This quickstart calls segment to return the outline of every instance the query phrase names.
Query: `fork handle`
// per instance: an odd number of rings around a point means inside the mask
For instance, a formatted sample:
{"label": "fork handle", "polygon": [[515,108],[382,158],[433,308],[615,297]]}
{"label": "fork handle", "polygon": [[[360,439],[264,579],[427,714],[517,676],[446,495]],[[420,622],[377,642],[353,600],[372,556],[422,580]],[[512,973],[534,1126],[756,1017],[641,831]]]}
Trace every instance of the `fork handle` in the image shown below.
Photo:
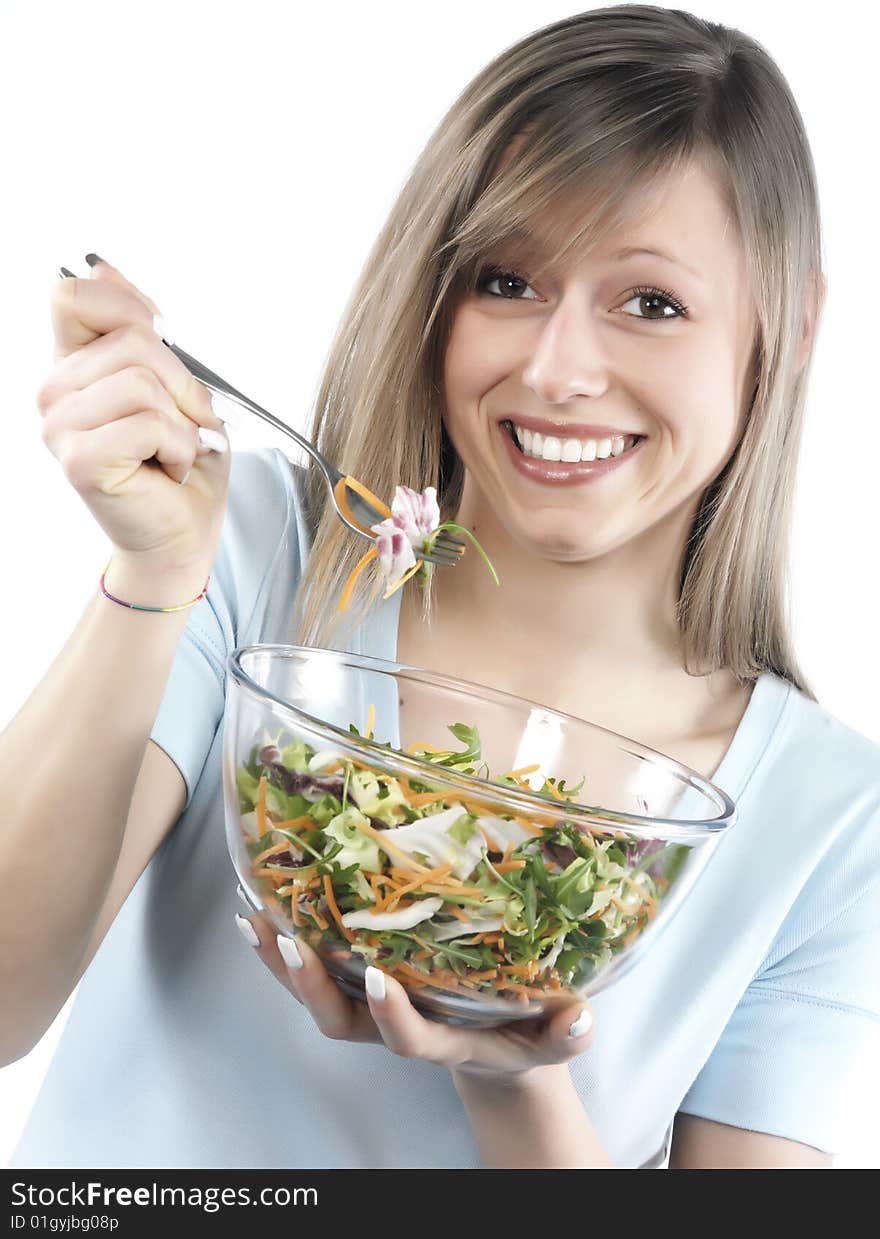
{"label": "fork handle", "polygon": [[163,337],[163,342],[183,363],[198,380],[211,390],[240,404],[287,437],[291,438],[310,455],[325,475],[331,486],[335,486],[344,475],[330,463],[316,447],[306,438],[298,433],[267,410],[236,389],[198,360],[174,343]]}

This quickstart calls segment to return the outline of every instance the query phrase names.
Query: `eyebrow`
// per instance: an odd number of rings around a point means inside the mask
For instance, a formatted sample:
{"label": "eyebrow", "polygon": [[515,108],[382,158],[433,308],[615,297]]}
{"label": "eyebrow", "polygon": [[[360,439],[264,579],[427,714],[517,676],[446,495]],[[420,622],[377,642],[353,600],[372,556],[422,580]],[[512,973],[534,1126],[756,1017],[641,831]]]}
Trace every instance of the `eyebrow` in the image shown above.
{"label": "eyebrow", "polygon": [[614,259],[623,260],[630,257],[643,254],[661,258],[663,260],[680,266],[698,279],[703,279],[700,273],[676,256],[654,248],[638,247],[633,246],[620,249],[610,256]]}
{"label": "eyebrow", "polygon": [[[704,276],[677,256],[659,249],[641,246],[626,246],[609,255],[611,260],[624,260],[634,256],[645,255],[653,256],[682,267],[702,283],[706,282]],[[517,228],[507,237],[507,242],[524,249],[526,258],[539,261],[546,251],[543,242],[534,232],[524,232]]]}

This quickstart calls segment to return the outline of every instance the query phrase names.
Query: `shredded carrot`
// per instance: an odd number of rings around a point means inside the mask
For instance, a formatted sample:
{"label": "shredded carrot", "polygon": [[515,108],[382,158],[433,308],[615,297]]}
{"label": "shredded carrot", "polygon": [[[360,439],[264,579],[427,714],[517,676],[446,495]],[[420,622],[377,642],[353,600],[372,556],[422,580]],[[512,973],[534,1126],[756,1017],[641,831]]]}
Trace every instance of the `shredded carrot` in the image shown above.
{"label": "shredded carrot", "polygon": [[391,589],[387,590],[383,598],[386,599],[399,590],[408,580],[422,569],[422,561],[418,559],[414,566],[405,573]]}
{"label": "shredded carrot", "polygon": [[267,777],[265,774],[260,777],[256,812],[259,838],[263,836],[267,828],[266,796],[267,794]]}
{"label": "shredded carrot", "polygon": [[371,703],[368,710],[367,720],[365,732],[365,738],[372,738],[375,722],[375,706]]}
{"label": "shredded carrot", "polygon": [[338,611],[342,612],[346,610],[349,604],[352,591],[355,583],[360,573],[369,561],[378,556],[378,549],[373,545],[358,562],[350,575],[341,595],[338,606]]}
{"label": "shredded carrot", "polygon": [[524,860],[512,860],[495,863],[493,867],[497,873],[506,873],[524,868],[527,862]]}
{"label": "shredded carrot", "polygon": [[355,824],[358,829],[372,837],[386,853],[395,857],[406,866],[418,872],[429,873],[428,868],[417,862],[401,849],[383,837],[387,832],[378,831],[366,822],[355,820]]}
{"label": "shredded carrot", "polygon": [[298,907],[298,903],[299,891],[293,891],[291,897],[291,915],[294,925],[301,927],[304,923]]}
{"label": "shredded carrot", "polygon": [[[372,915],[380,915],[384,910],[384,905],[381,906],[377,904],[378,905],[369,906],[366,910]],[[401,911],[415,906],[417,901],[413,900],[406,900],[398,906],[397,910]]]}
{"label": "shredded carrot", "polygon": [[391,973],[398,972],[403,973],[404,977],[412,980],[424,985],[429,984],[428,979],[425,974],[407,964],[403,961],[399,961],[393,969]]}
{"label": "shredded carrot", "polygon": [[426,805],[437,801],[451,799],[447,792],[439,792],[415,793],[409,792],[408,799],[412,807],[423,807]]}
{"label": "shredded carrot", "polygon": [[285,841],[274,845],[266,849],[253,858],[252,864],[256,865],[267,857],[288,850],[290,845]]}
{"label": "shredded carrot", "polygon": [[480,826],[479,828],[485,839],[490,851],[502,852],[503,850],[501,846],[492,838],[484,827]]}
{"label": "shredded carrot", "polygon": [[297,829],[309,827],[314,828],[315,824],[308,815],[303,815],[293,819],[289,819],[278,823],[270,823],[269,825],[277,829]]}
{"label": "shredded carrot", "polygon": [[281,869],[272,870],[265,867],[261,867],[252,870],[254,876],[261,877],[270,880],[277,880],[281,886],[287,884],[288,878]]}
{"label": "shredded carrot", "polygon": [[517,779],[521,776],[535,772],[540,769],[540,763],[536,763],[534,764],[511,771],[500,777],[512,777]]}
{"label": "shredded carrot", "polygon": [[307,902],[304,906],[302,910],[313,918],[320,929],[325,930],[329,928],[328,924],[315,907],[313,903]]}
{"label": "shredded carrot", "polygon": [[517,824],[534,834],[539,836],[543,835],[543,829],[540,827],[535,825],[527,819],[516,815],[514,819]]}
{"label": "shredded carrot", "polygon": [[[340,489],[343,482],[346,487],[351,487],[352,491],[360,496],[369,503],[374,503],[386,520],[394,514],[387,504],[382,502],[372,491],[368,491],[367,487],[355,477],[348,476],[336,483],[336,490]],[[352,520],[352,524],[358,524],[357,520]],[[346,489],[341,489],[344,497]],[[346,508],[349,500],[346,498]]]}
{"label": "shredded carrot", "polygon": [[355,937],[344,923],[334,895],[331,879],[329,874],[324,874],[323,879],[323,887],[328,906],[332,915],[344,937],[350,942],[355,942]]}
{"label": "shredded carrot", "polygon": [[449,912],[458,919],[468,921],[470,918],[467,912],[453,904],[449,904],[448,907],[443,910]]}
{"label": "shredded carrot", "polygon": [[404,895],[416,889],[426,881],[431,880],[435,881],[447,875],[451,869],[451,865],[447,864],[434,869],[392,892],[385,896],[382,903],[377,905],[377,910],[381,908],[390,910],[400,899]]}

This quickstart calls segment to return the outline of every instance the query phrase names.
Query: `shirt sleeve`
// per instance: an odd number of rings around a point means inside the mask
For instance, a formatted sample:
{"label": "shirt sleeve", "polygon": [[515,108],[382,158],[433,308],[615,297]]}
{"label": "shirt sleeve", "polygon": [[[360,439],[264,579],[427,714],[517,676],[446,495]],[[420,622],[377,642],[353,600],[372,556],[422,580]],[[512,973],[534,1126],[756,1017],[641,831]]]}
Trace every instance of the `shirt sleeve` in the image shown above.
{"label": "shirt sleeve", "polygon": [[[228,655],[238,645],[261,639],[266,598],[274,592],[288,603],[296,588],[300,570],[298,489],[303,471],[296,472],[277,448],[233,452],[224,524],[206,596],[195,605],[176,652],[165,691],[150,737],[173,760],[184,778],[187,793],[183,813],[189,807],[224,715]],[[286,577],[279,577],[278,564],[286,567]]]}
{"label": "shirt sleeve", "polygon": [[821,868],[812,878],[797,914],[788,918],[763,966],[739,1000],[717,1044],[680,1105],[680,1111],[733,1126],[783,1137],[832,1154],[847,1138],[849,1125],[860,1106],[858,1076],[880,1049],[880,866],[877,862],[878,821],[874,822],[831,874]]}
{"label": "shirt sleeve", "polygon": [[188,809],[222,718],[225,704],[225,663],[227,646],[212,598],[210,584],[208,593],[196,606],[178,645],[165,692],[150,737],[171,759],[179,769],[186,785],[186,799],[183,812]]}

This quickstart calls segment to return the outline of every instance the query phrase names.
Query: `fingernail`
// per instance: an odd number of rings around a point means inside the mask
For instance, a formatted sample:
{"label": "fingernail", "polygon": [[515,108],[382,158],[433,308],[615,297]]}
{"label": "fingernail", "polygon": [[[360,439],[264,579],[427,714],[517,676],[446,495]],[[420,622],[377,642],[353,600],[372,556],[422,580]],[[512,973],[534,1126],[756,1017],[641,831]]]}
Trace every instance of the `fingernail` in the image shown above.
{"label": "fingernail", "polygon": [[231,399],[218,392],[212,392],[212,408],[216,416],[233,429],[241,429],[244,423],[244,414],[240,406]]}
{"label": "fingernail", "polygon": [[181,480],[180,483],[181,486],[185,485],[191,475],[192,470],[190,468]]}
{"label": "fingernail", "polygon": [[240,914],[235,914],[235,921],[243,937],[248,944],[253,947],[259,946],[259,938],[250,921]]}
{"label": "fingernail", "polygon": [[369,996],[380,1001],[384,1000],[386,995],[384,973],[379,969],[372,966],[367,966],[365,974],[365,980],[366,990]]}
{"label": "fingernail", "polygon": [[294,940],[282,934],[278,934],[276,939],[279,951],[288,967],[297,971],[303,967],[303,960],[296,944]]}
{"label": "fingernail", "polygon": [[90,253],[85,255],[85,260],[90,267],[94,268],[99,263],[104,261],[97,253]]}
{"label": "fingernail", "polygon": [[201,427],[198,432],[198,436],[202,445],[210,449],[222,453],[229,451],[229,445],[227,439],[220,432]]}
{"label": "fingernail", "polygon": [[62,266],[60,269],[61,275],[66,278],[76,278],[75,273],[74,273],[65,267]]}
{"label": "fingernail", "polygon": [[591,1028],[593,1022],[593,1018],[591,1013],[588,1009],[584,1009],[576,1020],[570,1025],[569,1032],[569,1037],[576,1038],[582,1036]]}
{"label": "fingernail", "polygon": [[174,342],[174,337],[166,320],[160,315],[153,315],[153,329],[166,343],[170,344]]}

